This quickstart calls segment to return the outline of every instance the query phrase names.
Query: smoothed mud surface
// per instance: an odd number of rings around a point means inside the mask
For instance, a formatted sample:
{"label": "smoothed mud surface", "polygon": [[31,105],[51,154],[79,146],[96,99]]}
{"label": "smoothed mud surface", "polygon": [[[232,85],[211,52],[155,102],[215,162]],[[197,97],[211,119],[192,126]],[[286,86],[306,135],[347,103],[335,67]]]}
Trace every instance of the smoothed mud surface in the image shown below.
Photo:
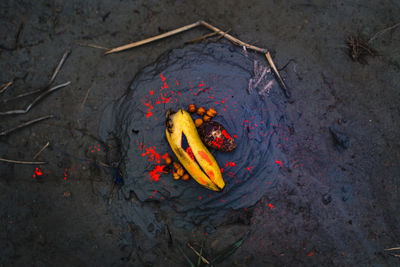
{"label": "smoothed mud surface", "polygon": [[[382,31],[398,23],[399,1],[257,1],[134,1],[1,1],[0,6],[0,86],[14,80],[13,84],[0,95],[1,111],[25,108],[37,95],[11,100],[18,95],[46,87],[57,64],[68,48],[71,52],[53,85],[71,81],[70,85],[51,94],[39,102],[26,114],[0,117],[0,131],[8,129],[34,118],[51,114],[54,118],[0,137],[0,158],[49,162],[35,166],[0,162],[0,266],[174,266],[187,266],[176,244],[189,242],[197,249],[204,243],[204,256],[210,260],[249,231],[249,237],[235,253],[223,262],[220,266],[292,266],[307,265],[372,266],[397,266],[400,260],[383,249],[400,246],[400,208],[400,146],[399,141],[400,123],[400,27]],[[226,210],[225,216],[179,217],[179,208],[190,215],[196,194],[184,194],[184,186],[196,193],[205,190],[192,181],[178,186],[174,200],[186,198],[176,207],[164,207],[161,199],[149,200],[149,189],[162,190],[156,182],[151,189],[145,174],[138,180],[146,165],[152,168],[147,157],[135,156],[135,136],[147,131],[139,128],[149,119],[159,118],[153,127],[162,127],[166,107],[184,107],[194,99],[188,92],[187,82],[192,81],[199,89],[196,76],[184,77],[187,99],[154,106],[155,114],[147,118],[148,107],[142,106],[141,97],[164,86],[160,72],[174,91],[178,88],[174,79],[180,75],[178,69],[172,76],[166,71],[171,62],[159,57],[169,51],[185,51],[197,47],[233,47],[223,38],[215,44],[201,44],[189,48],[184,42],[208,33],[207,29],[199,28],[124,52],[104,56],[104,48],[110,48],[156,35],[194,22],[200,18],[247,42],[269,49],[291,92],[291,100],[284,100],[276,86],[271,89],[271,95],[259,94],[261,89],[246,90],[261,74],[254,70],[254,59],[264,66],[269,66],[263,57],[236,47],[218,60],[227,70],[229,53],[240,56],[244,68],[236,67],[243,95],[235,95],[243,113],[233,115],[228,105],[225,115],[219,99],[217,120],[237,136],[238,150],[232,154],[214,153],[223,162],[233,155],[237,166],[226,166],[251,184],[252,180],[239,158],[249,132],[230,117],[255,114],[257,122],[267,118],[282,125],[275,114],[254,112],[251,107],[263,107],[271,101],[285,117],[285,135],[275,135],[271,142],[272,156],[265,155],[268,162],[262,171],[260,156],[247,151],[246,156],[257,162],[251,170],[258,172],[269,171],[268,184],[244,202],[253,206],[244,208],[239,200],[229,199],[229,204],[239,209]],[[137,116],[141,124],[116,122],[107,129],[125,126],[127,142],[106,144],[98,137],[99,125],[103,110],[126,94],[125,99],[137,96],[138,113],[130,114],[127,107],[114,117]],[[357,35],[366,41],[376,36],[368,45],[376,52],[376,57],[366,56],[362,64],[351,59],[346,42],[350,35]],[[228,204],[212,196],[206,207],[218,210]],[[160,138],[156,147],[161,155],[169,150],[160,132],[153,131]],[[145,73],[155,76],[139,82],[152,88],[134,88]],[[129,162],[121,162],[122,158],[137,159],[139,168],[133,169]],[[184,245],[183,250],[193,261],[197,260],[193,252]],[[202,92],[198,97],[201,103],[212,105]],[[34,160],[35,155],[48,141],[50,145]],[[240,187],[227,178],[231,189]],[[210,75],[204,83],[214,84]],[[149,66],[153,61],[166,64]],[[137,180],[143,185],[132,188]],[[160,175],[160,180],[173,178]],[[117,149],[122,143],[129,147]]]}

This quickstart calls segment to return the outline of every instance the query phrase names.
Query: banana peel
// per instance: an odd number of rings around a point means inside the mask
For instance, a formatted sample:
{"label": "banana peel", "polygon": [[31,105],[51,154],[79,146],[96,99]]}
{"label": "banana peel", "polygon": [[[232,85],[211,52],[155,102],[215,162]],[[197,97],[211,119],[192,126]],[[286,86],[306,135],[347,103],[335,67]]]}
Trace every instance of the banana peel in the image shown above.
{"label": "banana peel", "polygon": [[[201,185],[213,191],[221,191],[225,186],[220,169],[215,159],[205,146],[202,141],[198,133],[194,123],[189,113],[181,109],[174,113],[168,110],[166,124],[166,136],[169,144],[179,161],[190,175]],[[183,138],[186,138],[188,148],[183,148]]]}

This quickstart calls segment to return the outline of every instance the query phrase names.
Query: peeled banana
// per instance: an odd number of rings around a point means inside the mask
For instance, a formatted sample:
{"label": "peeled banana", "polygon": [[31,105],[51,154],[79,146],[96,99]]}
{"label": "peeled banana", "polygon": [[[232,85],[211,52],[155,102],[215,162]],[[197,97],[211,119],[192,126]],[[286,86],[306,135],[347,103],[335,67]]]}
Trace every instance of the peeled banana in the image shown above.
{"label": "peeled banana", "polygon": [[[213,191],[221,191],[225,185],[220,169],[215,159],[205,146],[201,140],[194,123],[189,113],[181,109],[174,113],[168,110],[166,124],[166,135],[168,142],[179,161],[190,175],[201,185]],[[184,148],[183,140],[186,139],[188,147]]]}

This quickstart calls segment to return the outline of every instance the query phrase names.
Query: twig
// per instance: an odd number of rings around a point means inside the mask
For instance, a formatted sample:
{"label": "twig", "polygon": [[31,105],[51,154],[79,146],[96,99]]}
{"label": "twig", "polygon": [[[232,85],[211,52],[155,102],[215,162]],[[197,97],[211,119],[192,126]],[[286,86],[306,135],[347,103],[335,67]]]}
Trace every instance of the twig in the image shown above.
{"label": "twig", "polygon": [[108,54],[117,52],[139,46],[170,36],[193,28],[198,26],[202,23],[199,21],[196,22],[185,26],[168,32],[149,38],[136,42],[125,45],[106,51],[105,54]]}
{"label": "twig", "polygon": [[0,132],[0,136],[5,136],[12,132],[13,132],[19,129],[30,125],[47,119],[55,117],[52,115],[48,115],[46,116],[45,116],[31,120],[27,122],[21,124],[16,127],[6,130],[2,132]]}
{"label": "twig", "polygon": [[92,87],[93,86],[89,87],[83,100],[80,107],[82,110],[87,100]]}
{"label": "twig", "polygon": [[11,80],[11,81],[2,85],[0,89],[0,94],[1,94],[7,90],[14,82],[14,80]]}
{"label": "twig", "polygon": [[69,54],[70,54],[70,52],[72,51],[68,50],[63,54],[63,56],[56,68],[49,82],[48,86],[50,86],[53,82],[61,68]]}
{"label": "twig", "polygon": [[35,104],[47,95],[54,91],[58,89],[66,86],[70,84],[71,83],[69,80],[68,82],[55,86],[45,91],[40,95],[33,100],[31,104],[28,105],[25,109],[13,110],[6,111],[2,112],[0,112],[0,116],[6,115],[17,114],[24,114],[28,112]]}
{"label": "twig", "polygon": [[287,88],[285,83],[280,75],[278,70],[274,63],[274,62],[270,54],[270,52],[267,52],[265,55],[271,67],[274,71],[275,75],[278,77],[278,81],[284,93],[287,98],[290,98],[291,95]]}
{"label": "twig", "polygon": [[110,50],[110,48],[105,47],[93,44],[86,44],[78,43],[79,46],[89,47],[105,50]]}
{"label": "twig", "polygon": [[398,23],[392,26],[382,30],[378,32],[372,37],[369,39],[367,43],[369,44],[371,42],[384,33],[390,30],[395,28],[400,25],[400,23]]}
{"label": "twig", "polygon": [[50,142],[49,141],[34,155],[33,159],[35,159],[49,146]]}
{"label": "twig", "polygon": [[221,35],[235,44],[242,47],[245,47],[254,51],[259,52],[264,54],[274,72],[278,79],[278,83],[279,83],[286,97],[289,98],[290,94],[277,68],[276,67],[268,49],[261,48],[244,42],[236,38],[229,34],[224,32],[216,27],[200,19],[199,21],[171,31],[139,41],[135,42],[129,44],[114,48],[105,52],[105,54],[109,54],[126,50],[135,47],[142,45],[174,35],[201,25],[206,27],[211,30]]}
{"label": "twig", "polygon": [[185,44],[191,44],[199,42],[205,39],[209,38],[218,34],[217,32],[212,32],[207,34],[206,34],[200,37],[198,37],[196,38],[185,42]]}
{"label": "twig", "polygon": [[391,248],[385,249],[385,251],[391,251],[396,250],[400,250],[400,247],[395,247]]}
{"label": "twig", "polygon": [[188,241],[187,246],[192,249],[195,254],[200,257],[203,262],[207,264],[210,264],[210,262],[205,258],[196,250],[191,246],[189,242]]}
{"label": "twig", "polygon": [[[217,38],[216,38],[215,42],[219,41],[220,39],[224,37],[224,35],[221,35]],[[232,29],[228,29],[228,30],[224,32],[225,34],[230,32],[231,30]]]}
{"label": "twig", "polygon": [[7,102],[11,101],[27,96],[37,93],[42,91],[42,89],[38,89],[36,90],[24,93],[21,94],[11,98],[3,100],[3,103],[7,103]]}
{"label": "twig", "polygon": [[[206,39],[214,36],[218,34],[218,32],[214,32],[216,31],[209,33],[197,38],[193,39],[189,41],[185,42],[185,44],[191,44],[199,42]],[[224,36],[220,35],[216,41],[217,41]],[[232,29],[228,29],[228,30],[223,33],[226,33],[230,32],[230,30]]]}
{"label": "twig", "polygon": [[47,164],[47,162],[35,162],[25,161],[13,160],[2,158],[0,158],[0,161],[10,163],[21,164],[32,165],[36,165]]}

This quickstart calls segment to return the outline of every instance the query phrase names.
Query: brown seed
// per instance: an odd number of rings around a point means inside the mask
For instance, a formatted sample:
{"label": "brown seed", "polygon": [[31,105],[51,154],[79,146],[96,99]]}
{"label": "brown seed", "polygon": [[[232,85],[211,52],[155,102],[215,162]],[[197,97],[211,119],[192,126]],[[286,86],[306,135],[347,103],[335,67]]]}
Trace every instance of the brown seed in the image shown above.
{"label": "brown seed", "polygon": [[185,181],[189,180],[190,177],[189,176],[186,172],[181,178],[183,178],[181,179]]}
{"label": "brown seed", "polygon": [[175,162],[173,164],[174,169],[177,170],[182,168],[183,167],[179,164],[181,163]]}
{"label": "brown seed", "polygon": [[199,107],[197,111],[197,113],[199,116],[203,116],[205,113],[206,112],[204,108],[203,107]]}
{"label": "brown seed", "polygon": [[215,109],[211,108],[210,107],[206,114],[210,117],[214,117],[216,114],[217,113]]}
{"label": "brown seed", "polygon": [[185,169],[181,168],[177,170],[177,173],[179,176],[183,176],[184,174],[184,170]]}
{"label": "brown seed", "polygon": [[176,180],[180,179],[181,176],[177,173],[175,172],[173,172],[173,178]]}
{"label": "brown seed", "polygon": [[205,115],[204,114],[203,119],[205,122],[209,122],[211,119],[211,117],[207,115]]}
{"label": "brown seed", "polygon": [[171,157],[167,156],[165,158],[165,163],[166,165],[170,165],[172,162],[172,161]]}
{"label": "brown seed", "polygon": [[196,106],[194,104],[190,104],[188,107],[188,112],[193,113],[196,111]]}
{"label": "brown seed", "polygon": [[200,118],[199,118],[195,120],[195,126],[198,127],[202,125],[203,124],[203,120]]}

